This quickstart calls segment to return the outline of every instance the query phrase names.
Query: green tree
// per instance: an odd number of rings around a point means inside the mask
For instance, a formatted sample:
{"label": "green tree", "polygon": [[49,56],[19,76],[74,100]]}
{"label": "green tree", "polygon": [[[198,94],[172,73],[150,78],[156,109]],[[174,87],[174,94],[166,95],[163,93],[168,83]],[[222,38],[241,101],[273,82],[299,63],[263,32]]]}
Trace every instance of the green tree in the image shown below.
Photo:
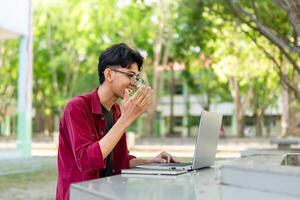
{"label": "green tree", "polygon": [[1,81],[0,88],[0,123],[2,123],[4,119],[8,116],[10,111],[14,107],[16,107],[17,84],[18,70],[18,55],[18,44],[19,44],[17,40],[11,40],[7,41],[0,41],[0,83]]}
{"label": "green tree", "polygon": [[[232,96],[235,106],[235,110],[237,121],[237,134],[240,138],[244,136],[245,118],[245,113],[247,109],[252,109],[261,119],[263,112],[270,103],[270,99],[274,98],[275,94],[270,91],[275,91],[274,86],[276,89],[276,79],[266,79],[273,84],[267,84],[265,77],[271,75],[275,76],[271,69],[269,60],[264,56],[252,41],[243,35],[240,28],[229,26],[221,30],[221,36],[210,45],[216,46],[218,49],[214,54],[214,58],[216,62],[214,66],[216,72],[220,78],[222,80],[229,83]],[[266,91],[259,93],[257,90],[259,86],[263,86],[265,84],[263,88]],[[251,102],[253,102],[256,101],[255,106],[251,108]],[[269,100],[269,104],[265,102]]]}
{"label": "green tree", "polygon": [[37,1],[35,5],[34,14],[34,22],[35,26],[34,37],[34,94],[34,105],[36,109],[36,125],[40,125],[40,127],[36,127],[36,131],[44,132],[48,133],[53,131],[53,124],[57,124],[57,119],[62,111],[67,99],[91,90],[98,85],[97,65],[99,53],[114,43],[125,42],[131,46],[147,52],[150,59],[146,65],[151,66],[153,39],[155,36],[154,32],[151,28],[152,6],[144,3],[138,3],[120,4],[120,1],[93,0],[85,1],[78,0],[74,1],[62,0],[64,1]]}
{"label": "green tree", "polygon": [[278,60],[274,54],[262,46],[260,46],[277,67],[278,68],[278,72],[282,80],[282,83],[292,91],[296,98],[300,101],[300,87],[299,83],[300,69],[299,61],[300,51],[299,43],[300,31],[300,18],[299,13],[300,11],[299,0],[288,0],[280,1],[276,0],[258,1],[247,1],[227,0],[228,4],[228,11],[242,23],[251,28],[247,31],[252,38],[257,38],[252,33],[258,33],[259,35],[264,37],[279,49],[284,58],[289,62],[292,68],[292,73],[286,74],[284,68],[280,65]]}
{"label": "green tree", "polygon": [[[205,13],[207,10],[204,3],[200,1],[193,1],[181,0],[178,4],[175,14],[177,17],[173,20],[172,25],[174,34],[171,50],[171,56],[175,62],[184,64],[185,68],[182,72],[181,80],[183,81],[182,85],[188,84],[188,96],[192,94],[198,96],[199,102],[205,109],[209,109],[210,103],[218,99],[223,90],[217,77],[211,67],[211,62],[210,55],[213,51],[206,45],[208,41],[216,39],[216,35],[210,27],[213,26],[214,22],[206,18]],[[185,117],[189,118],[189,97],[187,97],[185,103],[186,109]],[[170,84],[170,91],[174,90],[174,85]],[[171,116],[170,131],[173,126],[172,121],[172,114]],[[190,120],[188,120],[186,125],[189,130]],[[172,106],[172,93],[171,91],[171,108]],[[172,74],[172,67],[169,72]]]}

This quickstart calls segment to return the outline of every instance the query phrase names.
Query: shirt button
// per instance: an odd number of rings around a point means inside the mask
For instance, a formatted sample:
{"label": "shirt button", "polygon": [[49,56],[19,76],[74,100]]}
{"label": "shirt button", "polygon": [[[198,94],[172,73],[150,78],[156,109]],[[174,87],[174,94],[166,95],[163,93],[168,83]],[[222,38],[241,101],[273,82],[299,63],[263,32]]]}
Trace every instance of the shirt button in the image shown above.
{"label": "shirt button", "polygon": [[104,117],[99,118],[102,120],[104,120]]}

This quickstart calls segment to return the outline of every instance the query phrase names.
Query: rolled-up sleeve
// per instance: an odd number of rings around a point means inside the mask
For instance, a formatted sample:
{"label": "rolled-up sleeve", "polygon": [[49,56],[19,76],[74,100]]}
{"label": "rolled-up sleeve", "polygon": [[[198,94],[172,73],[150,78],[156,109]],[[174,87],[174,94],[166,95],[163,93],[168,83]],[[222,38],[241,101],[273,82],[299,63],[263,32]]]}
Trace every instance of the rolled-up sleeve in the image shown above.
{"label": "rolled-up sleeve", "polygon": [[128,158],[129,162],[131,159],[137,158],[133,155],[130,155],[129,153]]}
{"label": "rolled-up sleeve", "polygon": [[104,162],[102,152],[100,147],[99,142],[94,139],[96,133],[91,123],[88,118],[85,108],[75,102],[69,102],[66,112],[66,124],[69,134],[71,146],[78,167],[81,172],[86,173],[92,170],[96,169],[100,169],[104,168]]}

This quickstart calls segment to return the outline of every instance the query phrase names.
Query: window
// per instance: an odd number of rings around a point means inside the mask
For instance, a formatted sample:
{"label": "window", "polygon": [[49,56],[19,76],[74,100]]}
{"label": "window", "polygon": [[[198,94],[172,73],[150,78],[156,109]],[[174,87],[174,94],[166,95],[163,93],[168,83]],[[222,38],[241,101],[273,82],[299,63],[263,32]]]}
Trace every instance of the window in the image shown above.
{"label": "window", "polygon": [[231,126],[232,122],[232,116],[223,116],[222,122],[223,126],[228,126],[226,127]]}
{"label": "window", "polygon": [[181,95],[183,94],[183,87],[182,83],[176,82],[175,81],[174,94]]}
{"label": "window", "polygon": [[182,126],[182,122],[183,118],[181,117],[174,117],[174,126]]}

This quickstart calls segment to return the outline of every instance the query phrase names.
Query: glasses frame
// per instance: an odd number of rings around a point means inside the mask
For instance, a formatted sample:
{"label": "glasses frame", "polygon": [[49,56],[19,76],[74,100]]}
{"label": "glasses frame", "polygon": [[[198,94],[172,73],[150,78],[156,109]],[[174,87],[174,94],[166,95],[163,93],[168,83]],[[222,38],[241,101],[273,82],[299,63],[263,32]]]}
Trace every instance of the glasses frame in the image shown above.
{"label": "glasses frame", "polygon": [[139,74],[132,73],[119,70],[111,68],[109,68],[113,71],[118,72],[124,74],[130,79],[130,82],[132,85],[136,85],[138,82],[142,81],[140,82],[144,82],[142,78],[141,78]]}

